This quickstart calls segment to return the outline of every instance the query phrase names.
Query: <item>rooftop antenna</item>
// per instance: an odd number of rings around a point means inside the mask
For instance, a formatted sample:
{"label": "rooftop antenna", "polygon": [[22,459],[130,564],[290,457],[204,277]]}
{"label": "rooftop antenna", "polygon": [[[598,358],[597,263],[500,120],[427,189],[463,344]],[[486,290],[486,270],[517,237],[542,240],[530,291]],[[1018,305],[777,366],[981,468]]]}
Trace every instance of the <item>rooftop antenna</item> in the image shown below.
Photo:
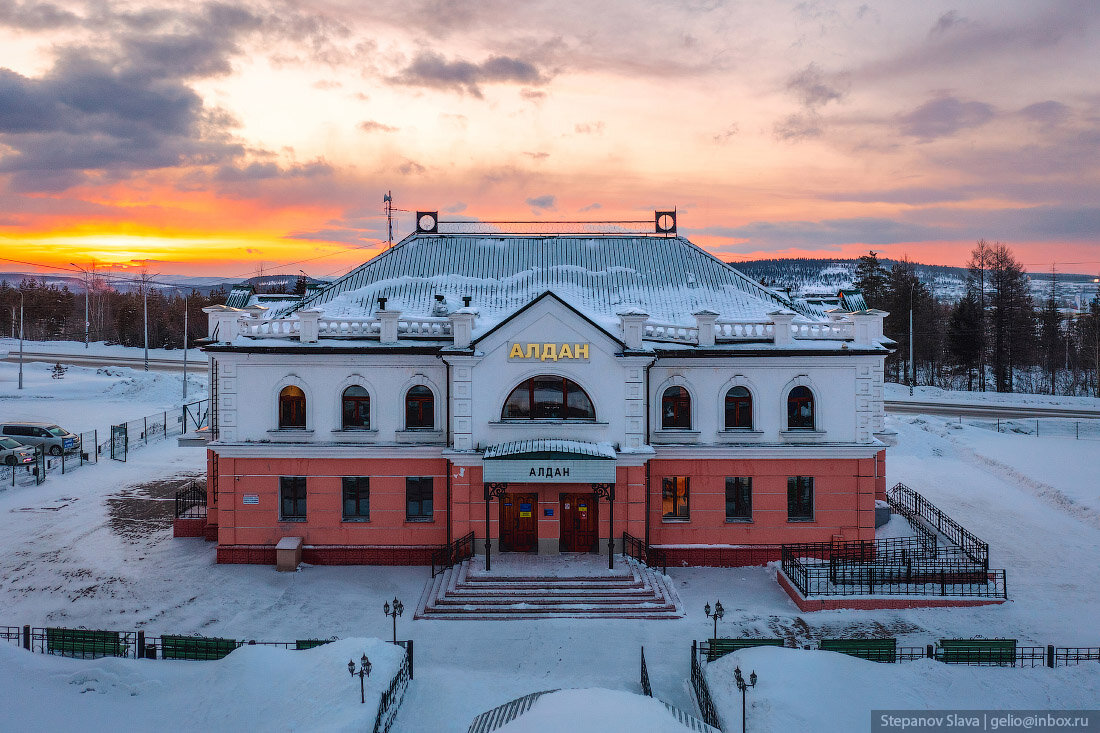
{"label": "rooftop antenna", "polygon": [[391,247],[393,243],[393,205],[392,190],[384,194],[383,201],[384,202],[388,229],[387,247]]}

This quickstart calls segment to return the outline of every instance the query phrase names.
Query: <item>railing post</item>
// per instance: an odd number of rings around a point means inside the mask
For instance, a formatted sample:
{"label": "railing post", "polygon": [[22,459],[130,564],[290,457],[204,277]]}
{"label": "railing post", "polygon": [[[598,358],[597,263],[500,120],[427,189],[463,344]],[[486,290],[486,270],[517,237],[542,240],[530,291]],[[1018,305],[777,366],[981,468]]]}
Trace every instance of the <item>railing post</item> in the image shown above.
{"label": "railing post", "polygon": [[408,656],[409,677],[411,681],[414,676],[413,672],[414,650],[414,641],[409,638],[406,649]]}
{"label": "railing post", "polygon": [[941,592],[941,596],[947,596],[946,589],[945,571],[941,568],[939,572],[940,578]]}
{"label": "railing post", "polygon": [[693,639],[691,649],[691,668],[693,669],[696,662],[697,654],[697,641]]}
{"label": "railing post", "polygon": [[930,659],[934,659],[934,648],[932,644],[928,644],[926,647],[926,657]]}
{"label": "railing post", "polygon": [[142,629],[137,632],[137,659],[144,659],[146,655],[145,633]]}
{"label": "railing post", "polygon": [[30,625],[24,625],[23,630],[23,646],[25,650],[31,650],[31,629]]}
{"label": "railing post", "polygon": [[1047,667],[1051,668],[1055,667],[1055,647],[1052,645],[1048,645],[1046,651],[1046,661]]}

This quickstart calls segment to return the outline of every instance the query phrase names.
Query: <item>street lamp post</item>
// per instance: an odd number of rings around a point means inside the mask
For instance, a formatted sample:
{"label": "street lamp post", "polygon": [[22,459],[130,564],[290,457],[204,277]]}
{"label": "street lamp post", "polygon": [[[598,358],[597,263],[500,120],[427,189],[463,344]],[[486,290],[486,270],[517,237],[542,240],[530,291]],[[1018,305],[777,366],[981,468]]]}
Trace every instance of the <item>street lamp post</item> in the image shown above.
{"label": "street lamp post", "polygon": [[187,389],[188,345],[188,297],[184,294],[184,322],[183,345],[183,374],[182,397],[184,402],[186,402],[187,396]]}
{"label": "street lamp post", "polygon": [[369,676],[372,664],[364,653],[361,658],[360,663],[360,668],[356,670],[354,661],[349,660],[348,666],[348,670],[351,675],[360,677],[361,687],[361,703],[365,703],[365,688],[364,679]]}
{"label": "street lamp post", "polygon": [[398,616],[402,615],[403,611],[403,603],[395,597],[393,600],[392,607],[388,601],[384,605],[384,614],[393,618],[393,643],[397,644],[396,631],[396,620]]}
{"label": "street lamp post", "polygon": [[18,387],[19,391],[23,389],[23,350],[24,328],[24,295],[21,289],[20,296],[19,323],[19,343],[20,347],[19,356]]}
{"label": "street lamp post", "polygon": [[716,603],[712,612],[709,602],[704,607],[705,613],[708,618],[713,618],[714,622],[714,634],[712,638],[716,640],[717,638],[717,626],[718,620],[724,616],[724,609],[719,599]]}
{"label": "street lamp post", "polygon": [[755,687],[757,682],[757,676],[754,670],[750,675],[748,683],[743,677],[739,666],[735,668],[735,681],[738,688],[742,693],[742,733],[746,733],[746,692],[748,687]]}

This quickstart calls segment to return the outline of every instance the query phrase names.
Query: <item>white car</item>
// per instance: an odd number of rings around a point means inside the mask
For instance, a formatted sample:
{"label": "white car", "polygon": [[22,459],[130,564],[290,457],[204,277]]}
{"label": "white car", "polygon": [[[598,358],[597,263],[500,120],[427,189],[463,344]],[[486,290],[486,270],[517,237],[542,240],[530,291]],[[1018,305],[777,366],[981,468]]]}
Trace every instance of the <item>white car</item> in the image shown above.
{"label": "white car", "polygon": [[12,438],[4,437],[0,437],[0,464],[8,466],[16,466],[32,464],[35,460],[35,454],[33,449],[20,443]]}
{"label": "white car", "polygon": [[10,437],[27,446],[42,446],[43,450],[54,456],[58,456],[78,448],[80,441],[79,436],[73,434],[54,424],[26,422],[27,423],[8,423],[0,424],[0,437]]}

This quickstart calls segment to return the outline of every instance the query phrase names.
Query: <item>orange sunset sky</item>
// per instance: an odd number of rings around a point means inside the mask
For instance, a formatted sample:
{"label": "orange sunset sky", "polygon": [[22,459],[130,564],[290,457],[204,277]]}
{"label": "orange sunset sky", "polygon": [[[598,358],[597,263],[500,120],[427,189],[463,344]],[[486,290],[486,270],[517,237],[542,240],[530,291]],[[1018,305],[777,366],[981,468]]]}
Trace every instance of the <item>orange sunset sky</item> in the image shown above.
{"label": "orange sunset sky", "polygon": [[[977,237],[1006,242],[1031,270],[1100,271],[1100,41],[1100,2],[1018,0],[978,2],[828,1],[757,2],[618,0],[580,2],[448,1],[169,3],[0,0],[0,257],[61,266],[142,267],[157,273],[236,277],[276,272],[337,276],[376,253],[386,235],[381,196],[392,189],[398,207],[478,219],[645,219],[657,208],[678,207],[680,232],[728,261],[777,256],[856,256],[872,248],[886,256],[961,266]],[[412,229],[411,214],[398,218],[398,238]],[[0,271],[31,271],[28,265],[0,261]]]}

